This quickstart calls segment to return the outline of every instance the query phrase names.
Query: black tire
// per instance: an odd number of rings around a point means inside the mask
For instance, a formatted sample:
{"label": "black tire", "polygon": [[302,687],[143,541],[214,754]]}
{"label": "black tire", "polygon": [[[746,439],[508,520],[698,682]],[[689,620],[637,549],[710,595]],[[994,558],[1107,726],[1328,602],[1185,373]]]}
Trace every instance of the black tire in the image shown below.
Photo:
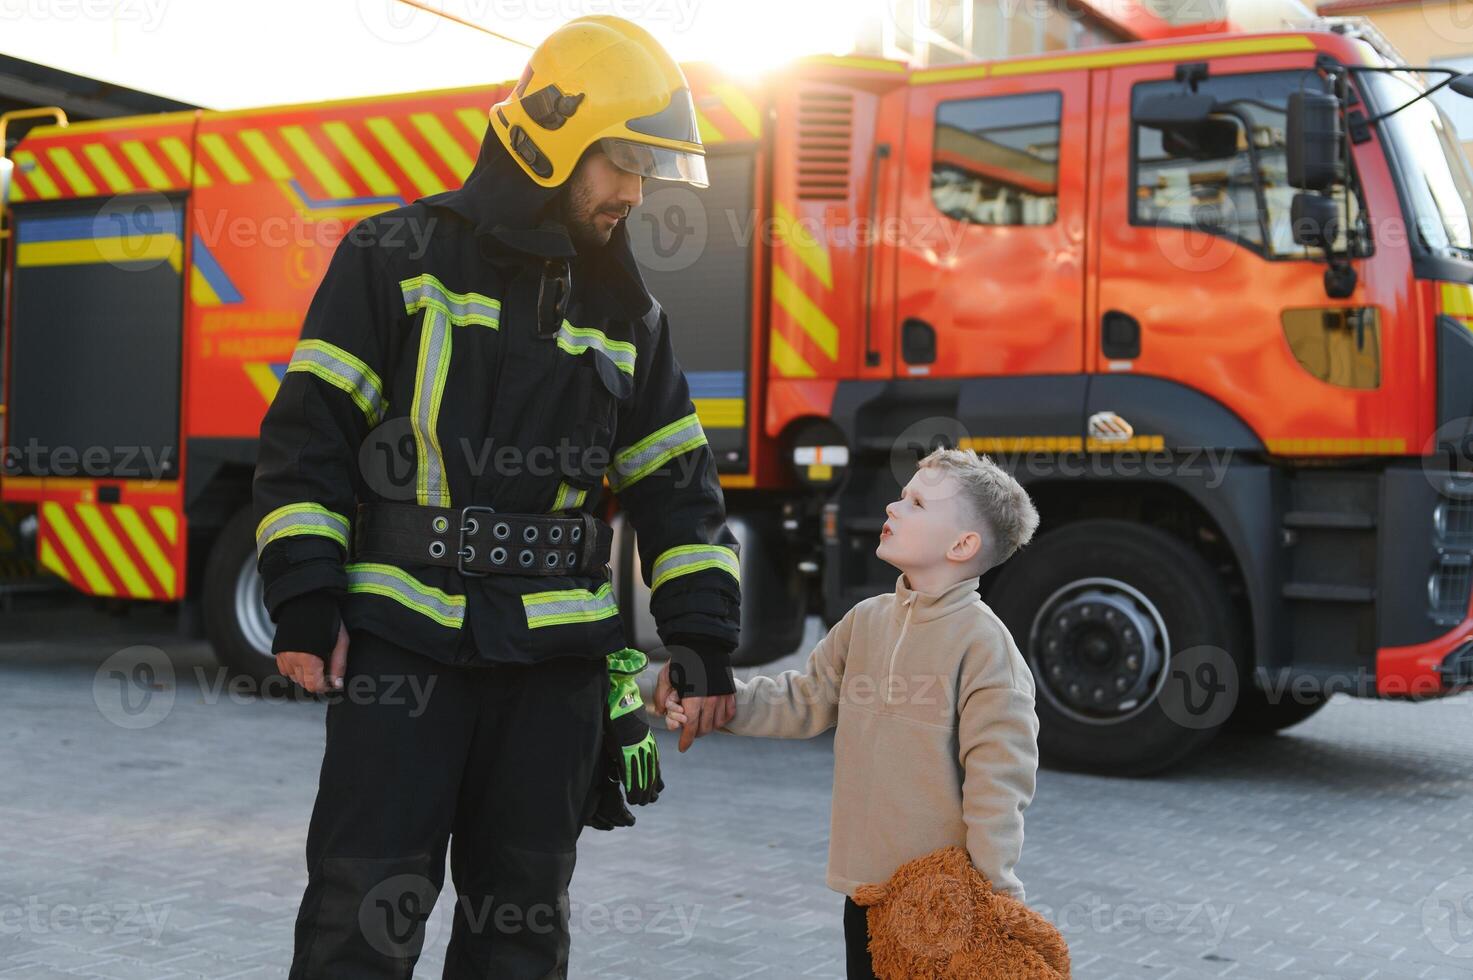
{"label": "black tire", "polygon": [[[1218,733],[1241,687],[1246,656],[1231,602],[1219,577],[1203,558],[1166,532],[1119,520],[1090,520],[1068,525],[1040,537],[1003,566],[986,600],[1008,626],[1035,676],[1042,760],[1053,767],[1119,775],[1142,775],[1162,771],[1200,749]],[[1212,660],[1212,681],[1205,700],[1189,699],[1200,660]]]}
{"label": "black tire", "polygon": [[1280,699],[1271,700],[1267,693],[1256,688],[1249,688],[1243,692],[1226,725],[1226,730],[1232,734],[1251,735],[1266,735],[1275,733],[1302,722],[1319,711],[1328,702],[1322,695],[1310,700],[1297,699],[1286,695]]}
{"label": "black tire", "polygon": [[214,541],[206,565],[203,589],[203,609],[206,633],[219,662],[234,673],[252,678],[263,689],[282,684],[270,648],[274,627],[260,601],[261,586],[256,567],[254,531],[251,509],[246,506],[231,517]]}

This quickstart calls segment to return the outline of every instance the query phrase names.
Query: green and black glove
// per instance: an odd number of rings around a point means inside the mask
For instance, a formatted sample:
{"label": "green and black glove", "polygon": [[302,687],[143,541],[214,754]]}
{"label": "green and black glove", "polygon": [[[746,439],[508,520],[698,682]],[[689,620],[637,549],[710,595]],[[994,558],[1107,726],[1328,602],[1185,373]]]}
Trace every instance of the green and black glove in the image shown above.
{"label": "green and black glove", "polygon": [[658,750],[652,731],[640,713],[644,703],[635,680],[648,664],[646,654],[634,648],[626,648],[608,656],[607,660],[610,679],[607,720],[605,734],[620,756],[619,772],[627,802],[633,805],[645,805],[655,802],[664,786],[660,773]]}

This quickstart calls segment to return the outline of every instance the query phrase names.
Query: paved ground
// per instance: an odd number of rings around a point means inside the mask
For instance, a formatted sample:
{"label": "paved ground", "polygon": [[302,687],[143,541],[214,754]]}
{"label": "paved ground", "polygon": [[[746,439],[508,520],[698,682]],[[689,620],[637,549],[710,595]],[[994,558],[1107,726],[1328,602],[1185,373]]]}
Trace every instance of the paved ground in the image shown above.
{"label": "paved ground", "polygon": [[[1044,772],[1027,819],[1027,844],[1019,870],[1033,904],[1060,924],[1072,948],[1077,978],[1462,977],[1473,973],[1473,698],[1423,705],[1338,701],[1292,732],[1276,738],[1222,741],[1187,768],[1153,780],[1122,780]],[[297,901],[305,878],[301,850],[320,754],[323,709],[319,704],[265,701],[220,689],[205,647],[171,637],[162,617],[135,614],[124,620],[54,611],[0,618],[0,978],[284,977]],[[770,743],[717,736],[685,755],[665,752],[670,793],[629,832],[585,835],[573,891],[574,978],[840,977],[840,899],[822,886],[832,742]],[[138,643],[168,652],[153,675],[134,665],[125,679],[150,685],[152,700],[124,699],[107,659]],[[437,977],[447,933],[444,900],[433,917],[419,976]]]}

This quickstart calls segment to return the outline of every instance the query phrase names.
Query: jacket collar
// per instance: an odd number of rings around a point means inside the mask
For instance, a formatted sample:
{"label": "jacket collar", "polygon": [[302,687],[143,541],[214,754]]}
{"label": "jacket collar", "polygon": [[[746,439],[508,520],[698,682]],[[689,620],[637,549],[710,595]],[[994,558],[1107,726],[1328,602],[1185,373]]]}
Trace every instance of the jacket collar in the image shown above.
{"label": "jacket collar", "polygon": [[904,572],[897,575],[894,609],[897,616],[904,616],[908,610],[914,623],[937,619],[970,605],[976,596],[980,581],[979,575],[964,579],[939,592],[924,592],[911,588]]}
{"label": "jacket collar", "polygon": [[567,259],[571,263],[575,296],[582,316],[588,319],[618,319],[643,322],[650,332],[658,325],[661,309],[645,286],[629,243],[625,221],[618,224],[607,246],[580,255],[563,225],[545,218],[546,208],[561,188],[544,188],[527,177],[501,143],[493,128],[488,126],[472,170],[460,188],[423,198],[425,205],[448,210],[472,226],[483,257],[492,262],[540,265],[540,259]]}

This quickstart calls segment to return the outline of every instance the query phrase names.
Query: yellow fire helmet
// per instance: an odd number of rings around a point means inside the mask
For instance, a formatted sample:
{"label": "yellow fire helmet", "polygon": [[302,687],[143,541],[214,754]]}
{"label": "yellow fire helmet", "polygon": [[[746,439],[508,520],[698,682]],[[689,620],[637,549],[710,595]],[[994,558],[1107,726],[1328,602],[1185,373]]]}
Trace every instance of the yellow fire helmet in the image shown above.
{"label": "yellow fire helmet", "polygon": [[577,18],[557,29],[535,49],[513,93],[492,108],[490,122],[502,143],[536,184],[552,188],[566,181],[586,150],[596,144],[623,170],[644,176],[708,186],[707,172],[690,89],[682,70],[655,38],[639,26],[618,17],[601,15]]}

